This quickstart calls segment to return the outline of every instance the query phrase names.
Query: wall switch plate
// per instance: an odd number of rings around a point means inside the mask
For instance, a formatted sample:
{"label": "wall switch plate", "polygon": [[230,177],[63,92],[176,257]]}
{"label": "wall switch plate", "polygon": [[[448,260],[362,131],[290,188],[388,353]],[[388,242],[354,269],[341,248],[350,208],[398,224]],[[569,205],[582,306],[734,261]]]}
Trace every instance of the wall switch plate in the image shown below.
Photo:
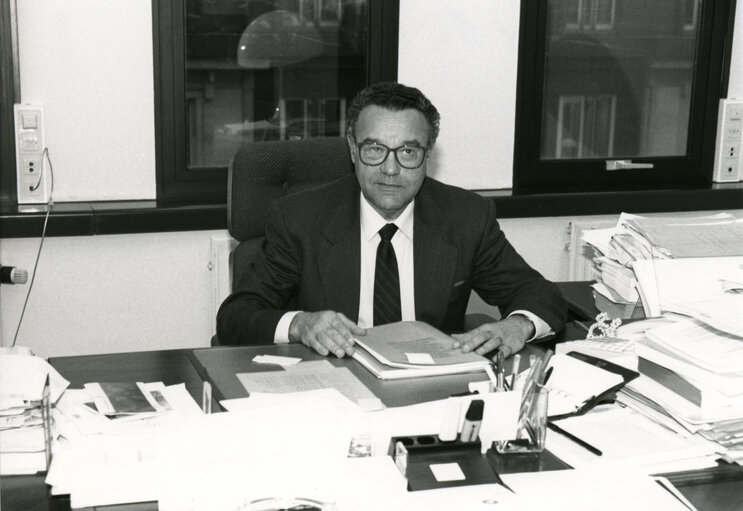
{"label": "wall switch plate", "polygon": [[713,182],[736,182],[741,180],[741,153],[743,141],[743,100],[733,99],[720,99],[718,111],[718,120],[713,177]]}
{"label": "wall switch plate", "polygon": [[45,171],[44,160],[44,151],[45,147],[44,136],[43,108],[38,105],[14,104],[14,111],[17,176],[17,204],[34,204],[49,203],[51,192],[50,174]]}

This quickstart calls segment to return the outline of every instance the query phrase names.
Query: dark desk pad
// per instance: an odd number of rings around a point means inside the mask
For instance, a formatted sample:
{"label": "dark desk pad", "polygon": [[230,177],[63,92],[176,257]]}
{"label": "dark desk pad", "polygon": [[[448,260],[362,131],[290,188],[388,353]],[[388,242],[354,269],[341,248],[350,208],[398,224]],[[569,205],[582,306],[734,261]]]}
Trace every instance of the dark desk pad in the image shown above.
{"label": "dark desk pad", "polygon": [[[336,367],[346,367],[388,407],[403,406],[446,398],[453,394],[468,392],[468,382],[488,380],[485,372],[477,372],[454,375],[413,378],[398,380],[380,380],[359,363],[350,358],[322,357],[301,344],[284,344],[277,345],[203,348],[194,350],[193,355],[200,371],[213,385],[214,396],[216,400],[247,397],[248,393],[237,377],[236,373],[275,371],[283,371],[280,367],[255,363],[251,360],[257,355],[265,354],[294,357],[300,357],[303,361],[318,360],[327,360]],[[527,350],[537,349],[528,346]]]}

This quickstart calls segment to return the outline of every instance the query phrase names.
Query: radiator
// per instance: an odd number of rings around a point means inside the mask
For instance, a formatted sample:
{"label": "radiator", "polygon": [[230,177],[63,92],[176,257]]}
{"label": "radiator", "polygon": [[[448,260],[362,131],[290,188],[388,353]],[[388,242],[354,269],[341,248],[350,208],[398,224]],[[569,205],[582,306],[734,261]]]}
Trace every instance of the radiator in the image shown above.
{"label": "radiator", "polygon": [[[231,293],[232,283],[232,274],[230,260],[230,254],[233,248],[237,245],[237,241],[228,234],[212,236],[210,242],[210,250],[209,269],[212,273],[212,318],[216,318],[217,312],[221,304],[227,296]],[[213,334],[216,334],[216,320],[213,324]]]}

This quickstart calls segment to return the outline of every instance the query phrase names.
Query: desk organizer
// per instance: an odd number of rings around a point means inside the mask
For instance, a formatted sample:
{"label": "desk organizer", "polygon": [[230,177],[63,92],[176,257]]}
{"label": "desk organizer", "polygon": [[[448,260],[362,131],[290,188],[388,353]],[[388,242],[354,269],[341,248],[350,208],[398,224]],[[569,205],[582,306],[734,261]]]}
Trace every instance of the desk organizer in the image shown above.
{"label": "desk organizer", "polygon": [[[388,452],[408,481],[408,490],[412,491],[468,485],[496,483],[499,479],[491,466],[488,457],[480,452],[480,442],[442,441],[434,435],[392,437]],[[437,481],[431,469],[431,464],[457,463],[464,475],[464,479],[459,480]]]}

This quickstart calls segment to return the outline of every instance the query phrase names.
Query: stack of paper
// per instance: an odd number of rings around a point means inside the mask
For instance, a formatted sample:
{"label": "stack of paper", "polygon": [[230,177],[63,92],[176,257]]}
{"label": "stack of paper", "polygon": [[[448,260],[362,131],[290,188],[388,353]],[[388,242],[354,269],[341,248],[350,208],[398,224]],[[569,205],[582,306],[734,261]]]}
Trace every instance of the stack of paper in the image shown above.
{"label": "stack of paper", "polygon": [[0,353],[0,475],[32,474],[47,469],[47,455],[51,453],[52,443],[56,435],[50,430],[49,410],[69,384],[44,360],[31,354],[30,350],[18,349],[3,349]]}
{"label": "stack of paper", "polygon": [[600,451],[600,456],[590,451],[562,434],[548,430],[547,447],[550,451],[575,468],[580,468],[608,464],[642,469],[647,474],[654,474],[704,468],[714,466],[718,456],[713,446],[707,442],[691,435],[681,435],[662,426],[633,410],[615,405],[604,405],[585,414],[556,421],[557,425],[563,430]]}
{"label": "stack of paper", "polygon": [[743,339],[715,330],[696,320],[686,319],[676,323],[647,330],[647,339],[635,343],[635,352],[638,358],[638,369],[643,376],[627,386],[620,400],[648,414],[670,417],[690,433],[697,433],[704,438],[715,443],[717,452],[732,461],[743,461]]}
{"label": "stack of paper", "polygon": [[[52,461],[46,478],[53,495],[69,494],[72,508],[156,500],[158,495],[157,478],[158,469],[156,456],[159,437],[179,430],[204,413],[182,384],[166,386],[159,382],[142,384],[117,384],[86,385],[86,389],[67,389],[60,398],[54,411],[54,429],[61,440],[54,446]],[[161,411],[141,411],[141,407],[154,408],[142,393],[147,393]],[[101,412],[96,407],[96,401],[101,407]],[[99,393],[105,388],[105,397]]]}
{"label": "stack of paper", "polygon": [[657,316],[665,312],[677,313],[693,317],[710,325],[717,329],[743,337],[743,295],[735,283],[743,280],[743,256],[727,256],[723,257],[690,258],[638,261],[633,264],[647,316]]}
{"label": "stack of paper", "polygon": [[[728,214],[720,214],[703,217],[646,217],[622,213],[615,228],[588,230],[583,233],[583,241],[593,248],[595,254],[594,263],[597,282],[593,287],[599,295],[614,304],[633,304],[641,297],[646,317],[657,316],[662,312],[673,308],[659,306],[659,293],[666,293],[661,283],[656,281],[654,268],[662,264],[674,266],[667,261],[683,258],[705,259],[697,267],[704,265],[716,266],[714,260],[721,257],[743,256],[743,221]],[[740,267],[734,268],[727,267],[724,272],[718,270],[714,281],[721,293],[727,291],[743,290],[743,275]],[[701,278],[694,273],[675,270],[677,282],[687,284],[693,274],[695,282]],[[688,314],[690,309],[686,308],[684,314]],[[729,318],[724,324],[731,323]]]}

